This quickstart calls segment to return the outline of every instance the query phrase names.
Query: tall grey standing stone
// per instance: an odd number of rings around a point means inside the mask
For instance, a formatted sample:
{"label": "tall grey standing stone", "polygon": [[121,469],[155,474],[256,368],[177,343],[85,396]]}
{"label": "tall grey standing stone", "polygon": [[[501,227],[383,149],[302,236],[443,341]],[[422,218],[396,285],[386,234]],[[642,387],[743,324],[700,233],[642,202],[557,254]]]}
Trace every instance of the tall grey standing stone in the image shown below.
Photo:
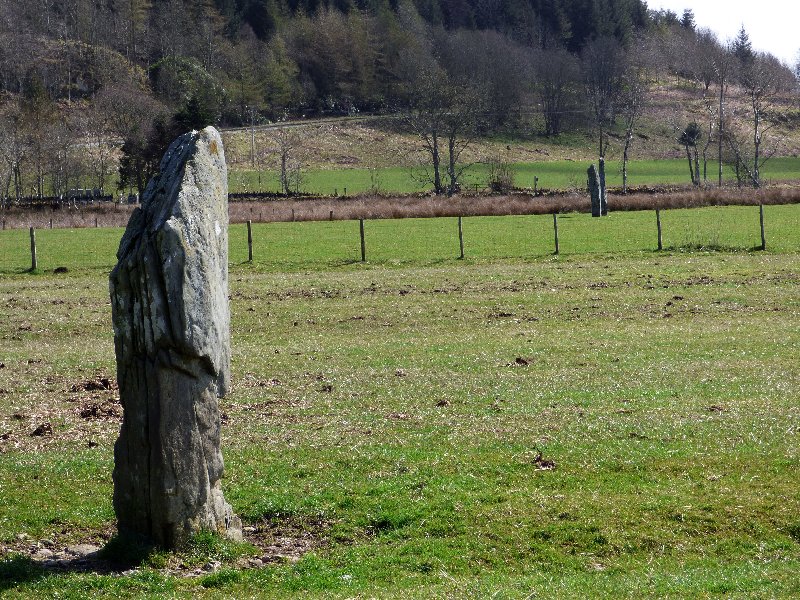
{"label": "tall grey standing stone", "polygon": [[593,218],[602,216],[602,197],[601,186],[598,171],[593,163],[587,170],[588,184],[591,200],[591,209]]}
{"label": "tall grey standing stone", "polygon": [[227,173],[221,137],[213,127],[183,135],[173,142],[160,163],[160,174],[149,182],[140,206],[131,217],[119,247],[117,264],[109,277],[119,389],[125,417],[115,446],[114,503],[120,534],[137,534],[164,548],[180,547],[196,531],[209,530],[235,538],[241,538],[241,523],[223,497],[220,482],[223,472],[218,401],[228,391],[230,375],[230,319],[228,295],[228,250]]}

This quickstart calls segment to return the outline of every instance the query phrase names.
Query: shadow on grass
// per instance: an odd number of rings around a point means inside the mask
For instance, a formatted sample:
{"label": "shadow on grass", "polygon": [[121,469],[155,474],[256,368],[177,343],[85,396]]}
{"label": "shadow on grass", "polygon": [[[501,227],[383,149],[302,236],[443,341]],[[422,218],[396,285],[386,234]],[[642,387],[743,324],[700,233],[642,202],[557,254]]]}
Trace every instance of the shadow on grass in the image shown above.
{"label": "shadow on grass", "polygon": [[73,555],[66,557],[56,557],[38,560],[21,553],[11,554],[0,560],[0,593],[27,584],[33,584],[52,575],[60,575],[72,573],[90,573],[104,575],[119,573],[145,565],[154,566],[159,554],[153,546],[145,544],[138,538],[115,536],[100,550],[84,555]]}
{"label": "shadow on grass", "polygon": [[37,560],[25,555],[20,554],[10,555],[0,561],[0,597],[7,590],[30,584],[34,584],[51,576],[78,573],[88,573],[102,575],[121,573],[136,566],[118,564],[102,558],[101,551],[90,555],[55,559]]}
{"label": "shadow on grass", "polygon": [[664,252],[686,253],[697,252],[708,252],[731,253],[751,252],[762,251],[761,245],[750,247],[740,247],[717,244],[687,243],[689,244],[673,245],[664,248]]}
{"label": "shadow on grass", "polygon": [[39,563],[26,556],[17,554],[9,556],[0,561],[0,594],[5,591],[29,583],[34,583],[42,579],[48,575],[47,570]]}

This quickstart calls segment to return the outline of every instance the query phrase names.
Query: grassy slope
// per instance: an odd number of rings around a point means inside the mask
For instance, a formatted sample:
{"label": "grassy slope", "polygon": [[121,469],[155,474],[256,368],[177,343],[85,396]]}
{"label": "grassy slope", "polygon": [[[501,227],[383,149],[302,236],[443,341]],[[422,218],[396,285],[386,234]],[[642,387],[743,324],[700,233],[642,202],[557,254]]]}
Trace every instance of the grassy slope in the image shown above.
{"label": "grassy slope", "polygon": [[[353,264],[358,240],[352,223],[294,223],[256,226],[256,263],[244,263],[243,227],[230,231],[235,391],[223,401],[227,497],[246,520],[325,520],[329,544],[294,564],[181,581],[148,569],[126,577],[44,575],[12,562],[0,569],[0,588],[9,585],[12,563],[29,583],[11,586],[12,595],[91,594],[113,596],[137,594],[311,596],[443,597],[499,594],[503,597],[656,596],[729,593],[743,597],[798,595],[800,500],[797,491],[796,413],[800,376],[791,349],[798,344],[798,206],[767,208],[773,252],[653,252],[652,215],[626,213],[599,222],[578,214],[561,219],[562,257],[551,257],[548,217],[475,218],[465,221],[468,260],[457,261],[452,219],[368,223],[369,265]],[[117,424],[82,420],[76,413],[82,395],[68,392],[74,382],[114,372],[106,278],[120,230],[49,231],[63,255],[43,254],[43,269],[66,263],[73,271],[63,276],[17,274],[19,232],[0,232],[0,336],[3,340],[0,377],[0,425],[12,435],[0,454],[0,541],[10,542],[18,532],[80,541],[110,526],[111,450]],[[667,212],[665,244],[686,247],[717,237],[717,244],[749,249],[757,242],[757,212],[739,207]],[[53,422],[55,436],[31,439],[26,433],[43,418]],[[554,471],[536,468],[537,449],[556,464]],[[511,366],[521,356],[528,366]],[[100,446],[86,449],[88,437]]]}
{"label": "grassy slope", "polygon": [[[295,130],[303,141],[297,157],[302,161],[305,175],[302,190],[312,193],[358,193],[376,186],[383,191],[405,193],[431,189],[419,165],[427,163],[415,137],[394,131],[384,120],[317,124],[309,121]],[[473,165],[466,174],[465,183],[468,187],[486,185],[488,160],[501,159],[515,165],[516,186],[533,188],[535,175],[539,177],[539,187],[554,189],[584,188],[588,163],[596,159],[597,141],[591,133],[569,132],[552,139],[535,134],[541,127],[534,120],[511,135],[499,135],[475,140],[462,156],[464,162]],[[676,141],[677,129],[694,120],[706,130],[708,118],[702,86],[679,79],[661,82],[653,86],[631,146],[630,183],[636,185],[689,183],[685,151]],[[270,129],[256,133],[256,152],[260,167],[252,170],[250,159],[250,134],[245,131],[226,133],[225,141],[232,191],[278,190],[277,159]],[[777,157],[767,162],[764,177],[772,181],[800,178],[800,131],[796,126],[798,114],[794,95],[779,99],[775,109],[785,120],[769,131],[765,139],[765,147],[771,153],[777,143]],[[623,133],[619,125],[608,141],[607,151],[609,182],[611,186],[621,185],[620,163],[622,155]],[[734,86],[728,90],[728,110],[746,116],[746,102],[740,90]],[[716,181],[716,162],[709,162],[709,180]],[[715,156],[716,147],[712,145],[709,156]],[[712,100],[716,91],[712,88],[709,93]],[[730,179],[734,175],[727,171],[725,176]]]}

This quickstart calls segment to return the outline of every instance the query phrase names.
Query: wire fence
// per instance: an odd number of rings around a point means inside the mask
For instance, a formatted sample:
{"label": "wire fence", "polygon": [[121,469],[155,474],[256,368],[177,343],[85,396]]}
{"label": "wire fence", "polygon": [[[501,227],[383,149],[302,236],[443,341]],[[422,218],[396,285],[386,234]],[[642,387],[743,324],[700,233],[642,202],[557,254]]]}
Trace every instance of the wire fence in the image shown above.
{"label": "wire fence", "polygon": [[[745,251],[800,252],[800,205],[763,206],[759,205],[621,212],[597,219],[582,213],[511,216],[447,217],[423,219],[363,219],[305,222],[245,223],[231,225],[229,231],[229,255],[231,264],[272,265],[275,269],[301,264],[334,265],[352,263],[421,263],[465,259],[517,258],[627,252]],[[42,272],[57,269],[112,268],[122,228],[56,229],[0,230],[0,273]]]}

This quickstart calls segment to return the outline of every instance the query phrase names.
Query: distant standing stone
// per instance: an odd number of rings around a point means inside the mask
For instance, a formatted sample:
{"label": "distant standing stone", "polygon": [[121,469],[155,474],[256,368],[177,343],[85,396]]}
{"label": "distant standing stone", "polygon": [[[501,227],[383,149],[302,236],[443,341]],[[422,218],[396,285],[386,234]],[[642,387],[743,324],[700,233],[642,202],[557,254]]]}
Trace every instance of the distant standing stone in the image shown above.
{"label": "distant standing stone", "polygon": [[121,534],[137,534],[165,548],[180,547],[195,531],[211,530],[237,539],[241,537],[241,523],[223,497],[220,482],[223,474],[218,399],[228,391],[230,374],[230,319],[228,296],[228,244],[227,173],[221,137],[214,128],[188,133],[173,141],[161,162],[159,175],[149,182],[140,206],[133,212],[119,247],[117,264],[109,277],[118,379],[124,412],[123,423],[115,446],[114,505]]}
{"label": "distant standing stone", "polygon": [[600,202],[600,210],[601,216],[607,216],[608,214],[606,181],[605,172],[605,162],[603,157],[600,157],[598,161],[599,192]]}
{"label": "distant standing stone", "polygon": [[602,216],[602,195],[599,175],[597,169],[593,163],[587,170],[588,184],[591,200],[592,217],[598,217]]}

